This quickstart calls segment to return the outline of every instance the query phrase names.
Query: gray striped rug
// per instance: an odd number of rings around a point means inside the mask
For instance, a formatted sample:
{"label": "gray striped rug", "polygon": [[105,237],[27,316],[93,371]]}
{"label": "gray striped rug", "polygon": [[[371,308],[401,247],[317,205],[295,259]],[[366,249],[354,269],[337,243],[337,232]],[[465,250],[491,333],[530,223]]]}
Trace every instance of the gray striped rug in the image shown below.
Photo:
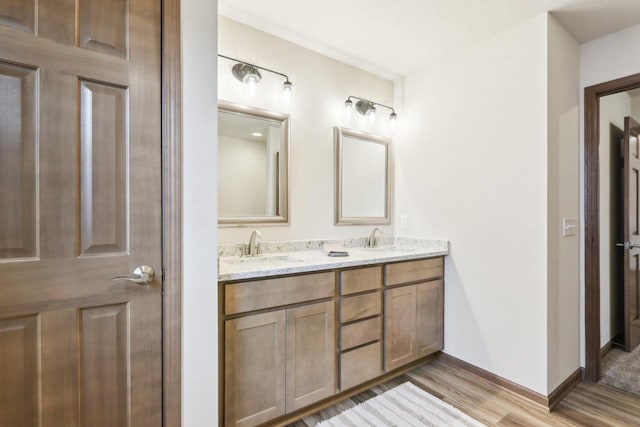
{"label": "gray striped rug", "polygon": [[395,426],[432,426],[436,427],[445,426],[487,427],[450,405],[422,390],[409,382],[400,385],[316,425],[316,427],[334,427]]}

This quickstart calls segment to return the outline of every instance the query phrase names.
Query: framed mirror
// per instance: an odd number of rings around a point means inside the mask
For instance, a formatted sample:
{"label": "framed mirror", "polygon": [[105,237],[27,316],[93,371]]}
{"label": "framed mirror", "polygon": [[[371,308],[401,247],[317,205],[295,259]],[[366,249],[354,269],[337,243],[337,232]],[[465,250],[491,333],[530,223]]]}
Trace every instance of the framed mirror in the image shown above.
{"label": "framed mirror", "polygon": [[253,224],[289,224],[289,146],[290,130],[289,115],[222,101],[218,102],[218,224],[222,226],[237,226]]}
{"label": "framed mirror", "polygon": [[336,153],[336,209],[335,224],[340,225],[369,224],[386,225],[391,223],[392,162],[391,140],[385,137],[340,127],[334,127],[334,134]]}

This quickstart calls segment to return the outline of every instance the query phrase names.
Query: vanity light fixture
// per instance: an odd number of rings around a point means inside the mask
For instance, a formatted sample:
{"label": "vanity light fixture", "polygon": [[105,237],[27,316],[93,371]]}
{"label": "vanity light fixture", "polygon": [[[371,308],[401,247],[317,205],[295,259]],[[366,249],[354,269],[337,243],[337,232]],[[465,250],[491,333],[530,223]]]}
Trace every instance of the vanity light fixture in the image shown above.
{"label": "vanity light fixture", "polygon": [[261,137],[263,134],[260,132],[253,132],[251,135],[255,137]]}
{"label": "vanity light fixture", "polygon": [[232,73],[236,79],[250,86],[254,86],[261,81],[262,76],[259,70],[265,71],[284,77],[285,81],[283,84],[283,92],[285,96],[289,96],[292,91],[293,86],[287,75],[276,71],[253,64],[233,58],[224,55],[218,54],[219,57],[237,62],[232,68]]}
{"label": "vanity light fixture", "polygon": [[389,117],[391,126],[395,126],[397,119],[397,115],[395,112],[394,108],[386,105],[355,96],[349,96],[345,102],[345,111],[349,119],[354,105],[352,99],[358,100],[356,101],[355,108],[358,113],[368,118],[372,124],[375,122],[376,113],[377,111],[376,106],[383,107],[392,111]]}

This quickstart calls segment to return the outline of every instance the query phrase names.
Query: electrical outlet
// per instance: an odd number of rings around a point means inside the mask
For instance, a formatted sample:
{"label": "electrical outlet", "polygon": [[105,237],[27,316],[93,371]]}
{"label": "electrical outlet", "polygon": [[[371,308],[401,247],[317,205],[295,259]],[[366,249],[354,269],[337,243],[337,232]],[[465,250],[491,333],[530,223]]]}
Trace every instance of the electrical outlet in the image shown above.
{"label": "electrical outlet", "polygon": [[400,229],[403,230],[407,230],[408,228],[408,216],[406,215],[401,215],[400,220]]}

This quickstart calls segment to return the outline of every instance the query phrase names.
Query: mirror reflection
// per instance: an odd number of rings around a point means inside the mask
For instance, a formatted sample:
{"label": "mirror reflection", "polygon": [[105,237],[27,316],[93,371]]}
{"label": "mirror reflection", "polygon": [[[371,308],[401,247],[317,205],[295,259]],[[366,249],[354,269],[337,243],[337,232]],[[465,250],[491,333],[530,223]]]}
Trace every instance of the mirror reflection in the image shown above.
{"label": "mirror reflection", "polygon": [[336,151],[336,224],[390,224],[390,202],[391,180],[390,139],[376,135],[369,134],[348,129],[335,127]]}
{"label": "mirror reflection", "polygon": [[288,223],[288,211],[287,188],[289,119],[287,115],[220,101],[218,115],[218,178],[219,182],[218,199],[219,223],[230,225],[257,223]]}

